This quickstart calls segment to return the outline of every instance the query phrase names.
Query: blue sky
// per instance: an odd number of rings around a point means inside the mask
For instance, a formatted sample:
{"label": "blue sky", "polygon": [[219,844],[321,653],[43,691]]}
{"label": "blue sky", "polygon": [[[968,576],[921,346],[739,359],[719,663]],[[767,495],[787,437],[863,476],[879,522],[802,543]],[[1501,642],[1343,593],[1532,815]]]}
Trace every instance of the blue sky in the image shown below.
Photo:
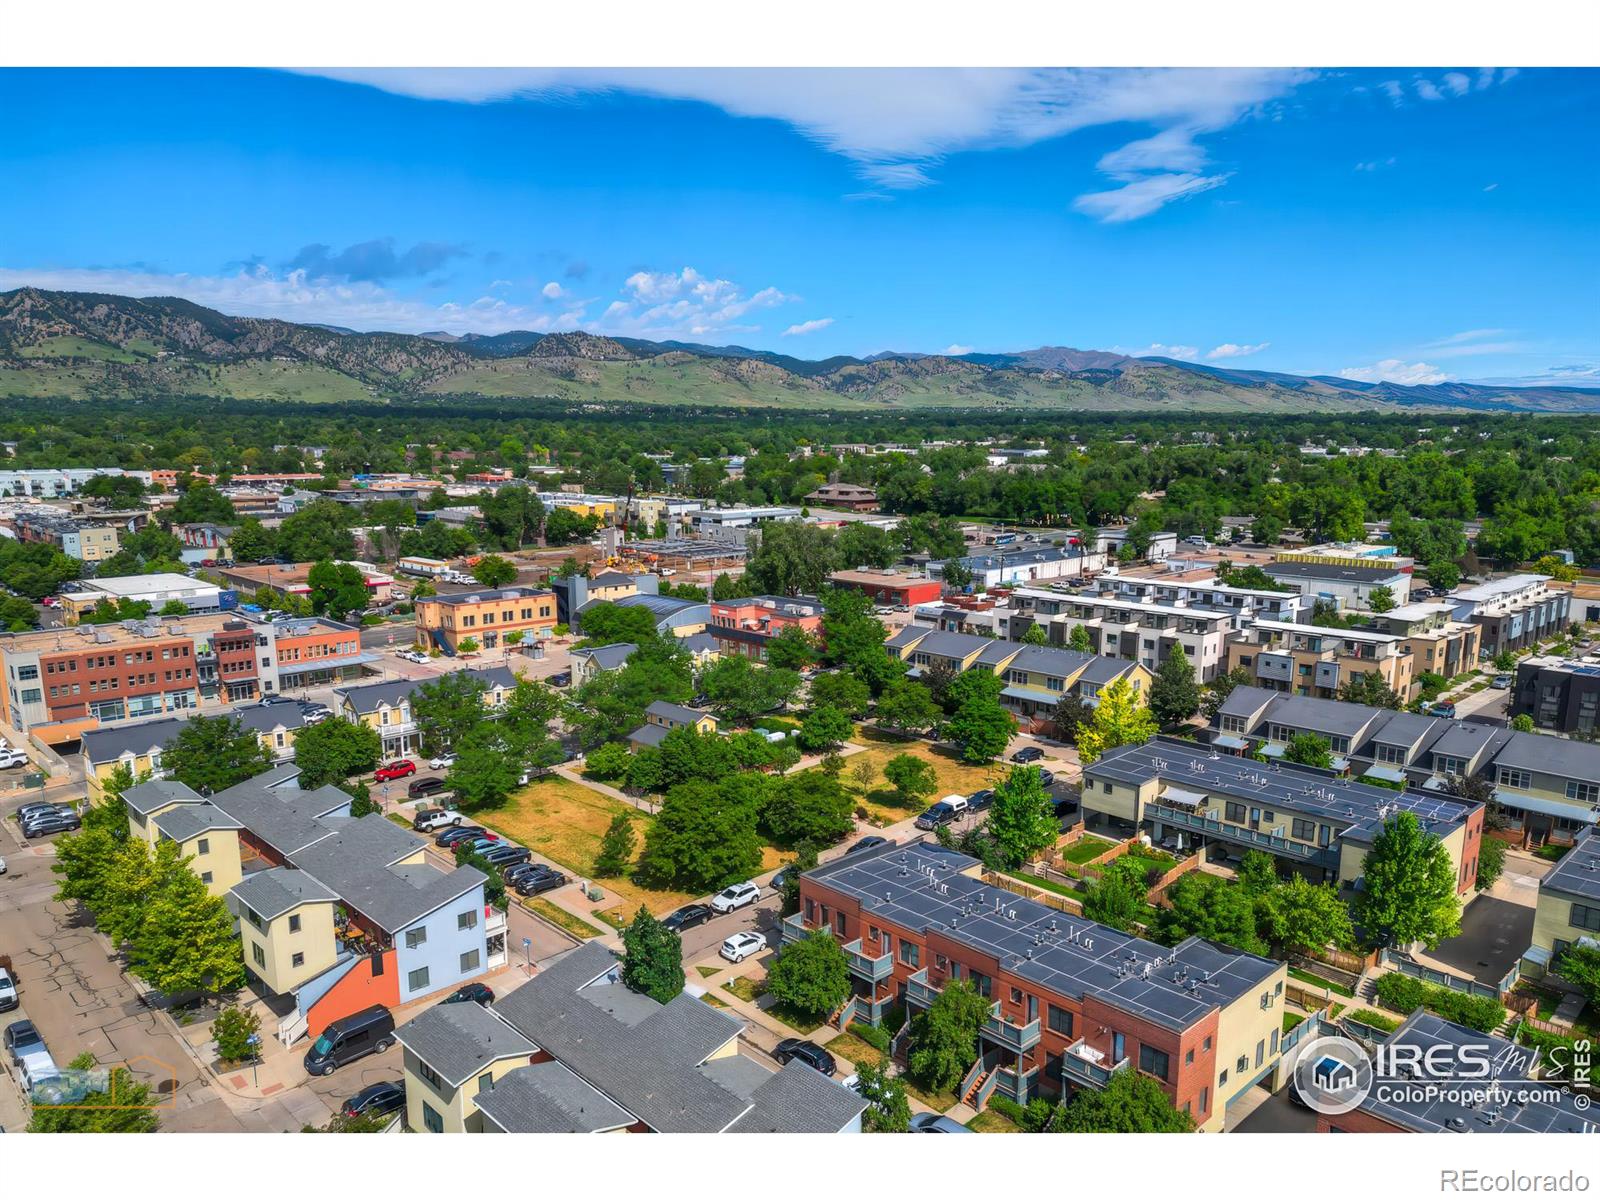
{"label": "blue sky", "polygon": [[313,74],[212,70],[0,71],[0,290],[26,284],[143,295],[176,293],[232,313],[402,331],[587,330],[769,348],[804,357],[883,351],[1004,351],[1048,344],[1160,354],[1239,367],[1397,379],[1600,384],[1595,128],[1600,127],[1600,72],[1431,68],[1424,70],[939,71],[431,70]]}

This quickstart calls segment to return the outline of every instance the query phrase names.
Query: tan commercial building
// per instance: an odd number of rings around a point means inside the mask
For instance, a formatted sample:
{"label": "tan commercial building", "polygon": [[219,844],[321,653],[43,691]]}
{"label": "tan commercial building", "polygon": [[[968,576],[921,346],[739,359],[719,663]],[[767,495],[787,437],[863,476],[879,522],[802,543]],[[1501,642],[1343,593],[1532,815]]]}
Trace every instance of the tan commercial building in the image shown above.
{"label": "tan commercial building", "polygon": [[507,634],[521,634],[513,642],[536,640],[549,634],[557,623],[556,597],[551,591],[520,587],[512,587],[425,598],[415,603],[415,620],[419,638],[432,646],[458,654],[463,642],[470,638],[480,647],[488,649],[507,644]]}

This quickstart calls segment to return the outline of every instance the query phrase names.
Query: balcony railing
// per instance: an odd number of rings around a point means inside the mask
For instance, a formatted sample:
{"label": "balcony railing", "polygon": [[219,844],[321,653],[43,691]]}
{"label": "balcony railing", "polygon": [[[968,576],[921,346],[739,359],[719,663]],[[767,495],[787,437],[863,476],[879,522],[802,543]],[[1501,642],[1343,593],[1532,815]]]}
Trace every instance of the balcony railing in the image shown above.
{"label": "balcony railing", "polygon": [[1081,1037],[1067,1048],[1060,1058],[1062,1074],[1074,1082],[1091,1087],[1102,1088],[1108,1084],[1115,1073],[1129,1068],[1129,1061],[1125,1058],[1108,1067],[1081,1052],[1089,1049]]}
{"label": "balcony railing", "polygon": [[1001,1068],[996,1073],[996,1090],[999,1094],[1024,1106],[1036,1093],[1035,1083],[1041,1069],[1036,1067],[1023,1072],[1020,1076],[1013,1069]]}
{"label": "balcony railing", "polygon": [[893,956],[889,953],[874,956],[864,952],[861,939],[856,939],[843,947],[847,957],[849,969],[853,974],[870,982],[877,983],[888,977],[893,972]]}
{"label": "balcony railing", "polygon": [[1000,1045],[1017,1053],[1024,1053],[1036,1046],[1040,1039],[1040,1023],[1037,1018],[1024,1025],[1018,1026],[1007,1021],[1002,1014],[1000,1002],[996,1001],[991,1007],[991,1014],[980,1029],[982,1034]]}
{"label": "balcony railing", "polygon": [[928,980],[927,969],[923,968],[915,973],[908,979],[906,996],[909,1003],[927,1007],[931,1006],[934,1000],[938,996],[940,989],[931,985]]}
{"label": "balcony railing", "polygon": [[788,944],[802,940],[808,936],[810,931],[806,926],[801,915],[797,913],[782,919],[780,933],[783,944]]}
{"label": "balcony railing", "polygon": [[1315,865],[1336,868],[1339,862],[1337,852],[1332,849],[1306,845],[1283,838],[1233,825],[1171,807],[1153,803],[1146,805],[1144,811],[1147,818],[1178,827],[1198,831],[1241,845],[1269,850],[1273,853]]}

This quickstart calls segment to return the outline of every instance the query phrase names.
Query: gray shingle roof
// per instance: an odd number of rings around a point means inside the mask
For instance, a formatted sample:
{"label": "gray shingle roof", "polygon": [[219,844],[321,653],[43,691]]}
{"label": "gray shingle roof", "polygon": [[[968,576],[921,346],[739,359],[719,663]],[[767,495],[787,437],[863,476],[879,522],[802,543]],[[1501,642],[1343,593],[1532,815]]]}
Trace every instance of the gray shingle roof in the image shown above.
{"label": "gray shingle roof", "polygon": [[752,1107],[728,1131],[737,1133],[837,1133],[856,1120],[867,1107],[867,1102],[854,1092],[796,1060],[792,1060],[781,1069],[768,1077],[751,1095]]}
{"label": "gray shingle roof", "polygon": [[1236,716],[1250,718],[1255,717],[1282,694],[1272,690],[1252,685],[1242,685],[1234,688],[1222,705],[1217,710],[1219,716]]}
{"label": "gray shingle roof", "polygon": [[458,1086],[494,1062],[532,1055],[538,1049],[534,1044],[484,1006],[472,1001],[435,1005],[396,1030],[396,1038],[453,1087]]}
{"label": "gray shingle roof", "polygon": [[248,874],[230,890],[230,895],[268,921],[304,903],[313,902],[338,902],[339,896],[306,872],[279,867]]}
{"label": "gray shingle roof", "polygon": [[497,1080],[493,1090],[475,1097],[478,1109],[495,1125],[509,1133],[593,1133],[622,1129],[634,1123],[634,1117],[556,1061],[548,1061],[514,1070]]}
{"label": "gray shingle roof", "polygon": [[424,841],[374,812],[362,818],[339,824],[330,836],[292,855],[295,863],[327,884],[350,906],[391,934],[479,887],[485,878],[481,871],[465,866],[446,872],[425,864],[394,866],[397,861],[423,847]]}
{"label": "gray shingle roof", "polygon": [[304,727],[304,714],[298,704],[253,705],[237,709],[230,713],[243,727],[259,734],[272,731],[280,727],[289,730],[298,730]]}
{"label": "gray shingle roof", "polygon": [[212,796],[211,803],[236,820],[254,836],[281,855],[291,857],[297,852],[331,835],[331,827],[319,819],[327,811],[325,803],[300,798],[314,795],[291,790],[271,790],[252,778]]}
{"label": "gray shingle roof", "polygon": [[708,714],[696,709],[681,705],[663,701],[654,701],[645,710],[646,714],[677,725],[690,725],[697,722]]}
{"label": "gray shingle roof", "polygon": [[155,810],[172,803],[189,804],[199,803],[203,798],[186,785],[175,779],[152,779],[126,789],[121,795],[124,804],[141,815],[146,815]]}
{"label": "gray shingle roof", "polygon": [[213,830],[237,830],[243,828],[241,824],[209,803],[202,802],[198,804],[184,804],[163,813],[154,819],[155,826],[161,834],[175,841],[182,842]]}
{"label": "gray shingle roof", "polygon": [[395,680],[333,690],[336,694],[348,703],[357,714],[375,712],[383,704],[395,707],[411,696],[414,691],[421,686],[421,681],[409,680]]}
{"label": "gray shingle roof", "polygon": [[1087,667],[1097,656],[1091,653],[1047,647],[1023,646],[1009,665],[1009,669],[1026,671],[1065,678],[1071,677]]}
{"label": "gray shingle roof", "polygon": [[85,731],[81,738],[81,748],[88,761],[96,764],[110,762],[127,753],[142,755],[164,748],[184,726],[185,722],[178,718],[164,718],[156,720],[137,722]]}
{"label": "gray shingle roof", "polygon": [[1600,779],[1600,745],[1547,735],[1518,732],[1511,732],[1504,747],[1494,757],[1495,766],[1511,766],[1549,775],[1590,780]]}
{"label": "gray shingle roof", "polygon": [[1289,561],[1268,563],[1262,568],[1266,574],[1275,578],[1320,579],[1359,584],[1376,584],[1404,575],[1398,567],[1381,567],[1347,566],[1313,562]]}
{"label": "gray shingle roof", "polygon": [[1278,704],[1269,711],[1267,719],[1272,723],[1280,723],[1294,728],[1353,738],[1371,726],[1375,719],[1382,717],[1385,711],[1371,706],[1305,696],[1283,694]]}
{"label": "gray shingle roof", "polygon": [[589,659],[599,670],[613,670],[622,667],[628,659],[638,648],[635,643],[615,643],[604,646],[580,649],[572,651],[572,657]]}
{"label": "gray shingle roof", "polygon": [[630,733],[627,740],[635,745],[652,747],[659,746],[670,731],[665,727],[654,725],[644,725]]}

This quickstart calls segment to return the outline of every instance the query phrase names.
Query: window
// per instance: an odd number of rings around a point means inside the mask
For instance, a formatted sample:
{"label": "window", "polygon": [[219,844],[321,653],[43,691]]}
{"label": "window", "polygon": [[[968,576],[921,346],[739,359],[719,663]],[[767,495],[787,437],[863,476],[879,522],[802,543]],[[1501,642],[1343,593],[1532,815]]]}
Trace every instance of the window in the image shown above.
{"label": "window", "polygon": [[1316,827],[1315,822],[1301,818],[1293,818],[1291,828],[1291,834],[1294,839],[1310,842],[1315,840],[1315,833]]}
{"label": "window", "polygon": [[486,1074],[479,1079],[478,1093],[481,1095],[490,1092],[494,1091],[494,1080],[491,1074]]}
{"label": "window", "polygon": [[1237,1059],[1236,1066],[1236,1071],[1241,1074],[1248,1070],[1248,1056],[1242,1055]]}
{"label": "window", "polygon": [[1139,1070],[1163,1080],[1168,1080],[1169,1064],[1169,1054],[1141,1044],[1139,1054]]}
{"label": "window", "polygon": [[1023,995],[1021,989],[1012,986],[1009,990],[1010,1002],[1015,1005],[1021,1005]]}
{"label": "window", "polygon": [[[422,1105],[424,1126],[429,1132],[442,1133],[444,1128],[441,1115],[425,1102]],[[435,1079],[439,1078],[435,1075]]]}
{"label": "window", "polygon": [[460,954],[460,971],[464,974],[478,970],[480,963],[480,950],[474,949]]}
{"label": "window", "polygon": [[1571,913],[1570,924],[1574,927],[1600,931],[1600,908],[1590,906],[1574,902],[1571,907]]}
{"label": "window", "polygon": [[1243,824],[1246,819],[1246,805],[1237,802],[1227,801],[1225,807],[1225,818],[1229,823]]}
{"label": "window", "polygon": [[1519,789],[1528,789],[1531,784],[1531,772],[1503,766],[1499,768],[1497,782],[1502,786]]}
{"label": "window", "polygon": [[1565,790],[1567,798],[1592,804],[1600,799],[1600,783],[1573,781],[1568,780]]}
{"label": "window", "polygon": [[197,845],[197,855],[205,855],[209,853],[209,843],[208,839],[203,838],[198,840]]}
{"label": "window", "polygon": [[297,952],[292,955],[291,965],[296,968],[304,966],[305,956],[303,952]]}
{"label": "window", "polygon": [[414,949],[427,942],[427,931],[425,927],[407,930],[405,934],[405,944],[408,949]]}
{"label": "window", "polygon": [[1203,1114],[1209,1110],[1209,1088],[1207,1087],[1202,1089],[1200,1097],[1200,1112]]}
{"label": "window", "polygon": [[477,924],[478,916],[476,909],[470,909],[458,915],[458,930],[470,930],[476,928]]}
{"label": "window", "polygon": [[213,880],[213,873],[208,871],[202,873],[200,877],[202,882],[209,885]]}
{"label": "window", "polygon": [[1258,1041],[1255,1052],[1255,1066],[1259,1067],[1263,1064],[1265,1056],[1265,1040]]}
{"label": "window", "polygon": [[264,929],[263,919],[251,909],[246,907],[244,911],[245,918],[257,929]]}
{"label": "window", "polygon": [[916,944],[902,938],[900,945],[900,961],[916,969],[920,965],[920,947]]}
{"label": "window", "polygon": [[266,963],[266,957],[263,949],[258,943],[251,943],[252,957],[257,966],[265,967]]}
{"label": "window", "polygon": [[1229,1071],[1225,1069],[1219,1073],[1218,1080],[1219,1086],[1224,1085],[1227,1083],[1229,1076]]}
{"label": "window", "polygon": [[408,973],[408,991],[415,992],[421,990],[429,985],[429,970],[427,966],[414,969]]}
{"label": "window", "polygon": [[1213,1040],[1211,1036],[1207,1036],[1204,1040],[1202,1050],[1207,1053],[1211,1052],[1213,1045]]}
{"label": "window", "polygon": [[1185,1053],[1185,1065],[1188,1066],[1193,1065],[1195,1058],[1195,1051],[1191,1048]]}

